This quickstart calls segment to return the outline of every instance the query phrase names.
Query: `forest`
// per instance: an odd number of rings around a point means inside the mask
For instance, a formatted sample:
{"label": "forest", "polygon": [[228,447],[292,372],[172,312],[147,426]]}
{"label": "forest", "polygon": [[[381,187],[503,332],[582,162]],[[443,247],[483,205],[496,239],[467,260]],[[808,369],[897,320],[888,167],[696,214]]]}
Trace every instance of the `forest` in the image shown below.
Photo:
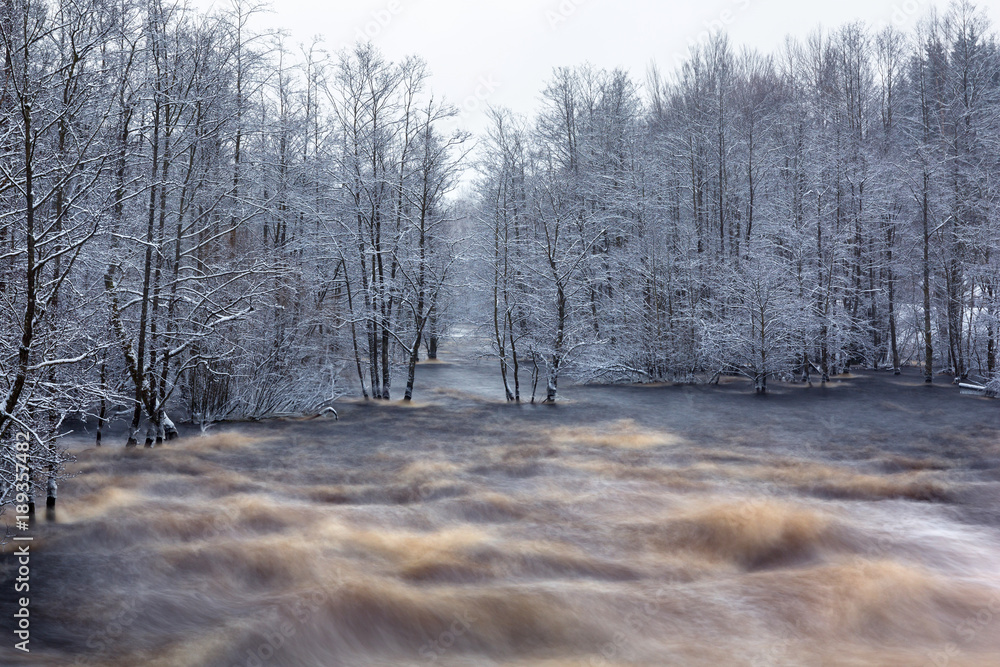
{"label": "forest", "polygon": [[331,54],[318,42],[294,45],[284,32],[251,29],[259,6],[240,0],[212,14],[157,0],[6,0],[0,10],[0,435],[0,506],[14,499],[18,433],[26,437],[36,493],[53,506],[65,454],[58,444],[70,417],[96,423],[98,444],[112,422],[126,423],[128,446],[157,444],[176,435],[176,425],[319,413],[347,394],[373,401],[413,397],[416,366],[458,325],[476,331],[509,402],[556,402],[560,381],[622,383],[707,383],[742,374],[762,393],[770,380],[822,383],[854,366],[887,371],[917,367],[928,383],[997,382],[1000,291],[1000,49],[984,11],[964,0],[927,15],[912,33],[854,23],[789,38],[779,52],[765,54],[737,46],[720,33],[695,46],[677,70],[609,71],[586,64],[554,68],[534,113],[492,107],[487,132],[475,137],[460,126],[458,108],[434,95],[432,75],[418,55],[394,63],[368,42]]}

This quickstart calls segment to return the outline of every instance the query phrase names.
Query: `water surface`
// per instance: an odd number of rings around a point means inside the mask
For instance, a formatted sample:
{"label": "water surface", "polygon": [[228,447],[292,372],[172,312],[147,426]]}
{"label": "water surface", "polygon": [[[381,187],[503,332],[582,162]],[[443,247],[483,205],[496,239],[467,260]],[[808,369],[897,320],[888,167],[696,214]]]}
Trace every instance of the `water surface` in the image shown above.
{"label": "water surface", "polygon": [[[223,425],[158,449],[125,451],[114,443],[99,449],[77,440],[76,478],[62,485],[58,525],[38,526],[32,570],[32,653],[26,657],[0,646],[1,664],[119,666],[556,665],[1000,665],[1000,405],[942,386],[924,387],[918,374],[863,373],[821,386],[775,385],[771,396],[757,398],[741,380],[710,387],[568,387],[562,405],[504,405],[495,368],[456,353],[442,363],[421,365],[414,405],[344,402],[339,419]],[[2,589],[12,591],[13,562],[4,559]],[[1,613],[9,619],[13,595],[3,594]]]}

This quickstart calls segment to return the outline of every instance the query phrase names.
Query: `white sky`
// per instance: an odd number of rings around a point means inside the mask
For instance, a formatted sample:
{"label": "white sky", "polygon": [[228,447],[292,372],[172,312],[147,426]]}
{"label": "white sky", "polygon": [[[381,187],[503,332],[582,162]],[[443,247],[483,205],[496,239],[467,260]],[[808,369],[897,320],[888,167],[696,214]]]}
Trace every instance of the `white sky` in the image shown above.
{"label": "white sky", "polygon": [[[273,11],[261,17],[258,25],[289,30],[290,46],[308,42],[320,34],[329,53],[348,47],[361,37],[369,38],[392,60],[416,53],[426,60],[432,75],[430,83],[435,95],[465,109],[459,120],[465,128],[477,133],[486,125],[482,110],[486,104],[505,106],[529,115],[537,108],[539,93],[555,66],[589,63],[599,67],[625,66],[640,83],[652,59],[667,73],[684,58],[689,44],[706,39],[709,29],[725,28],[735,46],[748,45],[769,53],[781,47],[787,34],[802,38],[819,25],[830,29],[858,18],[876,27],[891,23],[907,31],[935,5],[942,11],[948,6],[944,0],[686,0],[355,0],[347,2],[321,2],[317,0],[274,0]],[[1000,0],[979,0],[996,26],[1000,23]],[[194,0],[197,6],[227,6],[229,0]]]}

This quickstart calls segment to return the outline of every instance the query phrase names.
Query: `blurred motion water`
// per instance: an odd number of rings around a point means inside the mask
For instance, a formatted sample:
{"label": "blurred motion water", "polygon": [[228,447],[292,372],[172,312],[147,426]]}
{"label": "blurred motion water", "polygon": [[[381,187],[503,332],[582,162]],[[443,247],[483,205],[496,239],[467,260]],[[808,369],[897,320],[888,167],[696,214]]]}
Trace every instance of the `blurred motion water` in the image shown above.
{"label": "blurred motion water", "polygon": [[559,406],[506,405],[493,365],[477,365],[460,352],[420,367],[413,405],[344,402],[338,422],[324,420],[231,424],[151,450],[74,443],[77,476],[63,485],[57,525],[38,525],[32,567],[32,653],[12,651],[13,560],[3,556],[1,664],[134,666],[555,665],[999,665],[1000,656],[1000,406],[944,386],[924,387],[919,376],[866,373],[817,386],[776,385],[768,397],[757,397],[739,380],[712,387],[568,387]]}

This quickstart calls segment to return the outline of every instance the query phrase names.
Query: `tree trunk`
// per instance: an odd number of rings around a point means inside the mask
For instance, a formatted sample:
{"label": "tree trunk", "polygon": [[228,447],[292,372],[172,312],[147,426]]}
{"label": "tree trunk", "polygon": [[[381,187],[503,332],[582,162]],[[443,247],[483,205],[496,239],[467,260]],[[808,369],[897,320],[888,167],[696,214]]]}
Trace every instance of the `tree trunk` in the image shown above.
{"label": "tree trunk", "polygon": [[923,260],[922,264],[923,278],[924,339],[924,349],[925,353],[924,366],[924,373],[925,383],[933,383],[933,349],[932,342],[930,272],[930,241],[929,218],[929,175],[925,168],[923,176],[922,217],[923,245]]}

